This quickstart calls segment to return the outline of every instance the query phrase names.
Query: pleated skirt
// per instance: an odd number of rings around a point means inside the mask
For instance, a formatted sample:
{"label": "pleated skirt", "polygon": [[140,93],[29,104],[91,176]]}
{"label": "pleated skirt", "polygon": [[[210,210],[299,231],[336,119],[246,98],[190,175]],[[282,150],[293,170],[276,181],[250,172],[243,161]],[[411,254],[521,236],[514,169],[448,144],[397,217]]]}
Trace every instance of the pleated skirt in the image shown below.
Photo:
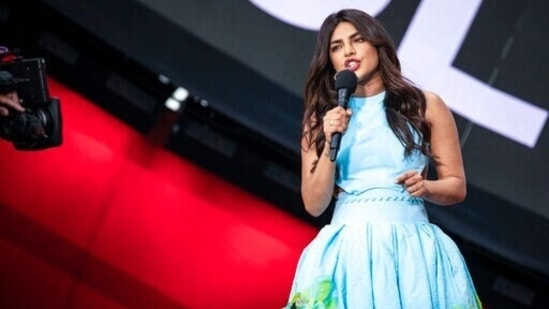
{"label": "pleated skirt", "polygon": [[430,223],[422,200],[405,194],[397,195],[392,192],[376,192],[375,194],[357,196],[342,194],[338,197],[331,223],[323,227],[315,238],[304,250],[299,260],[288,303],[285,308],[312,309],[328,308],[333,309],[339,308],[352,309],[365,308],[394,309],[474,309],[482,307],[463,256],[454,242],[435,224]]}

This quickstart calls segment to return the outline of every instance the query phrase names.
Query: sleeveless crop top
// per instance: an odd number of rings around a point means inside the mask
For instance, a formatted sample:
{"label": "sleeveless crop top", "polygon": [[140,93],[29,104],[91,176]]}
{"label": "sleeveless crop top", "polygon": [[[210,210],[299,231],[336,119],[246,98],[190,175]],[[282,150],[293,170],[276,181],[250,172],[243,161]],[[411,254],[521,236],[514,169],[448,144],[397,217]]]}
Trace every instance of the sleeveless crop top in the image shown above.
{"label": "sleeveless crop top", "polygon": [[[369,97],[350,97],[349,106],[353,112],[349,122],[347,131],[343,134],[337,160],[336,184],[344,191],[349,194],[357,195],[373,189],[388,189],[400,192],[404,190],[403,185],[395,183],[395,179],[404,172],[414,170],[421,173],[426,166],[428,161],[427,157],[420,152],[415,150],[406,158],[404,152],[404,147],[390,128],[386,118],[384,102],[385,92]],[[419,136],[415,135],[417,141]]]}

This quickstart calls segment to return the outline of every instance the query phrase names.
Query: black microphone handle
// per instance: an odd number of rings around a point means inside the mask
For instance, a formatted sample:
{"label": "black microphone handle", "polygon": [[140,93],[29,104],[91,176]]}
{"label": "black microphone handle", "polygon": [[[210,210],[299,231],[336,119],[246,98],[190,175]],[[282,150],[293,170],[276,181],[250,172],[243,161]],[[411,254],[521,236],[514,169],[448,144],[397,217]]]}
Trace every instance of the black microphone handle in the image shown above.
{"label": "black microphone handle", "polygon": [[337,155],[340,145],[341,137],[341,133],[339,132],[337,132],[333,134],[332,137],[330,144],[330,161],[332,161],[332,162],[336,160]]}
{"label": "black microphone handle", "polygon": [[[337,154],[340,147],[340,143],[342,134],[340,132],[336,132],[332,134],[332,138],[330,142],[330,159],[332,162],[336,160]],[[345,88],[340,88],[342,89],[338,89],[338,106],[342,106],[345,110],[347,107],[348,101],[351,93],[350,93],[349,89]]]}

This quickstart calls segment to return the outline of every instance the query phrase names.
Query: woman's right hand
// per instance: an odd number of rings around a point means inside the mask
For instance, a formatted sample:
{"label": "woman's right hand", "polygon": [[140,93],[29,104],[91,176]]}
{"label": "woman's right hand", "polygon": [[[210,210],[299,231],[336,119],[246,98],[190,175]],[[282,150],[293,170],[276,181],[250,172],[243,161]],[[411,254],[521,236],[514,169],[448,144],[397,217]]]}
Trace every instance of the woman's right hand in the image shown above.
{"label": "woman's right hand", "polygon": [[324,126],[324,134],[326,137],[326,141],[330,142],[332,139],[332,135],[337,132],[341,133],[345,133],[349,124],[349,119],[353,113],[350,108],[346,109],[340,106],[336,106],[327,112],[322,119]]}
{"label": "woman's right hand", "polygon": [[337,132],[344,133],[347,129],[349,120],[352,114],[352,109],[345,109],[341,106],[337,106],[327,112],[323,118],[323,130],[326,137],[327,142],[330,142],[333,134]]}

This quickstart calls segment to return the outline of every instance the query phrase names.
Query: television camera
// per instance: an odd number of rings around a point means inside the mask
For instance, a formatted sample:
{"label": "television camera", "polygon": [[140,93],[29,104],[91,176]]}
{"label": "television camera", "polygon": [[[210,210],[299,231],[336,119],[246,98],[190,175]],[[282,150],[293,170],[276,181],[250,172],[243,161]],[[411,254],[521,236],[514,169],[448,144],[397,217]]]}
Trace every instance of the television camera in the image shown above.
{"label": "television camera", "polygon": [[18,51],[8,52],[5,48],[0,50],[0,94],[6,94],[16,91],[21,104],[25,109],[24,113],[9,108],[9,116],[0,117],[0,137],[13,143],[15,148],[21,150],[39,150],[62,145],[62,120],[60,108],[60,101],[56,98],[50,97],[47,83],[46,66],[45,59],[39,58],[25,59],[19,55]]}

